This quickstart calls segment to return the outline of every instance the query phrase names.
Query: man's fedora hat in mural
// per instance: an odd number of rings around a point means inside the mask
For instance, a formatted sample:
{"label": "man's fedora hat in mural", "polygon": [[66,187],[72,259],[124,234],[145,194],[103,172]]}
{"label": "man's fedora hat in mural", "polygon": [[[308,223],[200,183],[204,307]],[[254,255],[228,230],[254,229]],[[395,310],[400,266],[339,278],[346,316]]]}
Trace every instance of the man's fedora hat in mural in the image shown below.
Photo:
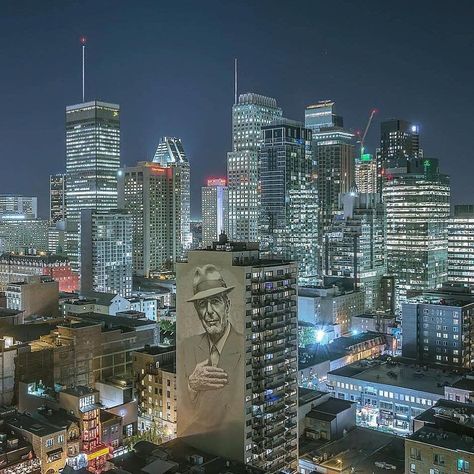
{"label": "man's fedora hat in mural", "polygon": [[202,267],[197,267],[194,275],[193,286],[193,291],[194,295],[186,301],[193,302],[200,300],[209,298],[216,295],[230,292],[235,287],[233,286],[227,287],[225,282],[221,274],[213,264],[208,264]]}

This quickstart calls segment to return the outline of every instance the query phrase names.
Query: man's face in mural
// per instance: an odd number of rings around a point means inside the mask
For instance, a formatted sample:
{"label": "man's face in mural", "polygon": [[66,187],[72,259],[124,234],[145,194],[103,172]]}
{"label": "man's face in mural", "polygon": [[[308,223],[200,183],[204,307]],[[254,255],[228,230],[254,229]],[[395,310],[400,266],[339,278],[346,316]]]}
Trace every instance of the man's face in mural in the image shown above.
{"label": "man's face in mural", "polygon": [[196,301],[194,304],[202,324],[208,335],[217,341],[224,333],[228,323],[228,315],[230,306],[230,302],[227,294],[219,294],[207,298]]}

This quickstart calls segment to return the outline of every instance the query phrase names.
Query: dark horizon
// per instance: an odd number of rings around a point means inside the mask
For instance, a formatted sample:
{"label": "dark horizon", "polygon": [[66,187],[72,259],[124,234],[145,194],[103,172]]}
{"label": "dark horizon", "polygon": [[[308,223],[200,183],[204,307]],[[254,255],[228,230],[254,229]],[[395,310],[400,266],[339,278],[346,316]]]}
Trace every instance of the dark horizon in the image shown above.
{"label": "dark horizon", "polygon": [[419,124],[425,156],[439,158],[441,171],[451,176],[452,203],[473,203],[471,177],[474,171],[470,138],[472,134],[473,64],[474,35],[470,22],[474,7],[473,2],[461,1],[451,5],[447,16],[444,6],[425,1],[415,3],[402,1],[391,7],[375,1],[357,3],[342,1],[333,4],[318,2],[297,2],[289,9],[285,1],[204,2],[197,10],[192,2],[161,3],[143,0],[137,4],[122,1],[84,2],[51,1],[38,7],[37,1],[11,2],[5,5],[0,25],[4,36],[0,46],[4,65],[0,85],[3,95],[0,130],[0,192],[38,196],[40,215],[46,218],[48,207],[48,175],[65,171],[64,117],[66,106],[81,102],[81,35],[87,36],[86,100],[98,99],[121,105],[122,165],[151,158],[161,135],[180,136],[191,164],[192,217],[199,215],[200,189],[208,176],[225,176],[227,151],[231,150],[231,108],[233,101],[233,57],[239,58],[239,92],[256,92],[276,98],[286,117],[303,121],[305,106],[321,99],[334,99],[348,129],[363,129],[372,108],[380,110],[366,140],[367,150],[373,154],[379,138],[380,120],[397,117]]}

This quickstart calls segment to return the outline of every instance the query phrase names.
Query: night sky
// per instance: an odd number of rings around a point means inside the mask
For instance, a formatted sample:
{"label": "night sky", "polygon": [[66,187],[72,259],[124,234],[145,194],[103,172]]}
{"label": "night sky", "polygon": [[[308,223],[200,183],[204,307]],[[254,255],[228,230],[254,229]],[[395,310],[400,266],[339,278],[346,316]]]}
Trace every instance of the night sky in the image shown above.
{"label": "night sky", "polygon": [[42,1],[0,0],[0,192],[19,193],[39,196],[42,216],[48,215],[48,174],[65,171],[64,106],[81,102],[81,35],[87,36],[86,99],[98,99],[121,104],[123,165],[151,158],[161,135],[181,136],[191,164],[193,217],[200,214],[200,187],[208,176],[225,175],[227,151],[231,148],[231,107],[233,100],[233,57],[239,58],[239,92],[256,92],[276,98],[286,117],[303,120],[304,106],[321,99],[334,99],[347,127],[357,130],[364,127],[370,110],[375,106],[380,111],[366,141],[371,153],[379,140],[379,119],[401,117],[420,124],[425,156],[440,158],[442,171],[451,175],[453,202],[474,202],[473,182],[474,172],[473,122],[474,98],[474,36],[472,22],[474,7],[473,0],[441,1],[291,1],[181,1],[143,0]]}

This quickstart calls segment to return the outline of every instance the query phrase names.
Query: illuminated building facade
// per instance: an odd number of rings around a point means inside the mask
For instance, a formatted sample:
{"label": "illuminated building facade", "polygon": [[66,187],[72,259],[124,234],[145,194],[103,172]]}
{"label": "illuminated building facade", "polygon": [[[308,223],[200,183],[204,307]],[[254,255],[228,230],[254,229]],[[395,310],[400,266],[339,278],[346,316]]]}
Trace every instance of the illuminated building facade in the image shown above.
{"label": "illuminated building facade", "polygon": [[[188,262],[177,264],[177,313],[186,317],[177,317],[177,367],[178,437],[186,437],[186,441],[194,448],[263,469],[265,473],[294,472],[297,467],[298,443],[297,418],[297,265],[293,262],[260,259],[257,244],[222,242],[213,244],[213,248],[188,252]],[[197,375],[203,370],[202,361],[208,359],[228,380],[209,387],[206,380]],[[222,322],[213,329],[200,321],[209,304],[217,312]],[[216,333],[220,333],[219,342],[213,337]]]}
{"label": "illuminated building facade", "polygon": [[227,183],[225,178],[212,178],[207,180],[207,186],[202,187],[202,240],[203,248],[218,240],[218,236],[223,232],[228,235],[228,192]]}
{"label": "illuminated building facade", "polygon": [[420,146],[419,126],[400,119],[390,119],[381,123],[381,131],[380,147],[377,151],[377,175],[378,181],[377,185],[380,193],[385,180],[385,176],[392,172],[388,170],[394,170],[398,173],[402,169],[407,167],[408,162],[413,159],[423,158],[423,151]]}
{"label": "illuminated building facade", "polygon": [[42,219],[0,219],[0,253],[35,253],[33,252],[43,253],[48,251],[48,233],[49,221]]}
{"label": "illuminated building facade", "polygon": [[447,225],[450,213],[450,191],[449,178],[439,173],[437,160],[433,159],[411,160],[408,171],[392,174],[383,184],[383,198],[386,208],[386,252],[388,273],[394,275],[398,309],[413,292],[420,292],[427,289],[439,287],[447,278]]}
{"label": "illuminated building facade", "polygon": [[6,219],[7,220],[12,220],[16,219],[21,220],[29,220],[37,218],[37,198],[11,194],[0,194],[0,220]]}
{"label": "illuminated building facade", "polygon": [[439,364],[451,367],[471,369],[474,365],[474,354],[472,348],[472,342],[474,338],[474,326],[472,322],[474,315],[474,296],[469,288],[457,284],[445,283],[439,290],[430,290],[402,305],[402,357],[413,359],[422,364]]}
{"label": "illuminated building facade", "polygon": [[377,163],[372,154],[362,154],[361,157],[355,160],[355,184],[358,192],[363,193],[375,193],[378,191],[377,180]]}
{"label": "illuminated building facade", "polygon": [[172,137],[162,137],[154,155],[153,162],[158,164],[163,167],[174,169],[173,176],[173,187],[175,195],[174,204],[176,211],[174,212],[175,226],[174,232],[177,239],[176,243],[178,256],[184,256],[185,252],[191,247],[192,241],[192,237],[190,227],[190,165],[185,153],[181,139]]}
{"label": "illuminated building facade", "polygon": [[448,278],[450,282],[454,282],[474,287],[474,205],[456,205],[454,208],[454,214],[448,222]]}
{"label": "illuminated building facade", "polygon": [[307,106],[305,109],[305,127],[315,132],[317,132],[324,128],[330,128],[335,126],[340,127],[344,126],[342,117],[336,114],[335,102],[330,100],[321,100],[315,104]]}
{"label": "illuminated building facade", "polygon": [[95,291],[107,293],[116,293],[123,297],[130,296],[132,289],[132,218],[126,211],[116,210],[110,210],[105,213],[89,209],[81,211],[80,237],[81,241],[80,255],[81,271],[81,291]]}
{"label": "illuminated building facade", "polygon": [[227,163],[229,203],[229,235],[233,241],[254,242],[258,240],[258,185],[259,181],[258,170],[258,149],[261,142],[261,127],[268,125],[282,116],[282,110],[278,107],[275,99],[252,93],[240,94],[238,101],[232,108],[232,151],[227,154]]}
{"label": "illuminated building facade", "polygon": [[140,162],[135,166],[121,169],[119,173],[119,199],[120,207],[126,210],[130,215],[132,223],[133,246],[132,250],[133,260],[133,271],[135,275],[149,277],[151,272],[173,270],[176,259],[181,255],[183,247],[182,236],[182,227],[181,202],[179,193],[175,193],[175,189],[180,186],[180,170],[174,166],[162,166],[156,163],[146,162]]}
{"label": "illuminated building facade", "polygon": [[331,394],[339,399],[357,402],[357,425],[394,433],[401,435],[407,435],[413,431],[413,419],[431,407],[439,400],[445,398],[445,386],[452,385],[462,377],[453,371],[441,371],[439,367],[426,365],[421,369],[410,360],[404,359],[395,359],[389,360],[384,355],[368,364],[366,360],[361,360],[344,367],[329,372],[327,385]]}
{"label": "illuminated building facade", "polygon": [[311,142],[311,131],[305,128],[300,123],[286,119],[278,119],[268,126],[262,127],[263,140],[259,152],[260,193],[259,236],[260,248],[262,255],[282,258],[297,261],[299,265],[299,283],[306,284],[316,283],[318,255],[318,215],[316,181],[314,170],[314,160]]}
{"label": "illuminated building facade", "polygon": [[85,386],[74,386],[76,387],[67,388],[59,392],[59,406],[70,413],[77,419],[81,436],[81,444],[80,448],[87,458],[87,469],[93,473],[98,474],[105,470],[105,464],[109,456],[111,451],[109,447],[102,443],[101,435],[100,414],[101,405],[99,395],[99,391]]}
{"label": "illuminated building facade", "polygon": [[18,255],[4,254],[0,256],[0,291],[4,291],[9,283],[23,281],[33,275],[41,275],[48,276],[58,282],[60,292],[74,292],[78,290],[78,275],[73,273],[67,258],[54,255]]}
{"label": "illuminated building facade", "polygon": [[385,212],[379,195],[374,193],[369,194],[352,192],[341,195],[342,208],[336,216],[324,239],[323,271],[325,276],[338,276],[351,279],[354,283],[365,295],[365,311],[373,311],[379,309],[380,305],[381,280],[386,271],[385,254]]}
{"label": "illuminated building facade", "polygon": [[53,224],[66,218],[66,210],[65,203],[66,198],[65,194],[66,188],[66,174],[56,174],[54,175],[50,175],[49,181],[49,185],[50,207],[49,216],[51,224]]}
{"label": "illuminated building facade", "polygon": [[163,433],[165,441],[176,437],[177,427],[176,364],[175,346],[148,346],[133,353],[133,370],[138,401],[139,418],[138,427],[140,431],[156,430]]}
{"label": "illuminated building facade", "polygon": [[319,219],[320,239],[332,223],[333,218],[338,209],[339,194],[349,192],[355,184],[355,158],[354,135],[344,129],[342,117],[336,115],[334,101],[321,101],[316,104],[308,106],[305,111],[305,127],[312,131],[312,138],[315,149],[319,211]]}
{"label": "illuminated building facade", "polygon": [[79,271],[80,261],[80,248],[79,235],[80,214],[83,209],[92,209],[100,211],[105,211],[117,208],[117,173],[120,166],[120,110],[118,105],[97,101],[93,101],[66,107],[66,196],[67,218],[66,247],[67,254],[75,271]]}

